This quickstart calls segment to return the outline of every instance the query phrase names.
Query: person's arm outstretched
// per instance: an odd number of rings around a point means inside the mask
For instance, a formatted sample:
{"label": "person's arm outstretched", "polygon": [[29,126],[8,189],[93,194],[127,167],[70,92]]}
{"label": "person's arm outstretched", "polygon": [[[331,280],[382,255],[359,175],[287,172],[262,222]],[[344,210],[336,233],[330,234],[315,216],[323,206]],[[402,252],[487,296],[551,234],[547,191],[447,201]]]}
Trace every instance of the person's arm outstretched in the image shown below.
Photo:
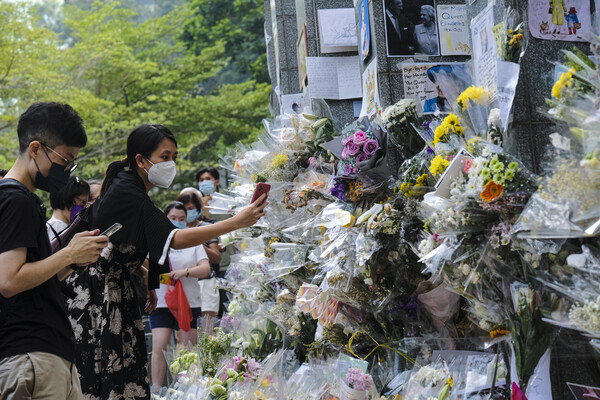
{"label": "person's arm outstretched", "polygon": [[197,246],[222,235],[236,230],[242,228],[254,225],[261,217],[265,215],[264,209],[269,202],[264,201],[267,195],[263,194],[254,203],[240,211],[237,215],[224,221],[209,225],[198,227],[179,230],[174,234],[171,242],[170,247],[174,249],[182,249]]}

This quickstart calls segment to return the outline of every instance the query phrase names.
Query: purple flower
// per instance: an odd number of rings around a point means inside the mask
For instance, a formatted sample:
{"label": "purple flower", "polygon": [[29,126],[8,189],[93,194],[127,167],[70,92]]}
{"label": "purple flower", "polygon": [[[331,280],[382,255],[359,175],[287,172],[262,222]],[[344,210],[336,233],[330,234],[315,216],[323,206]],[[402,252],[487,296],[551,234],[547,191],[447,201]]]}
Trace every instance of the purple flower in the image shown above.
{"label": "purple flower", "polygon": [[353,140],[355,144],[360,145],[366,142],[368,138],[367,137],[366,133],[362,131],[357,131],[353,136],[354,139]]}
{"label": "purple flower", "polygon": [[353,167],[352,169],[352,173],[357,173],[359,170],[359,168],[357,167]]}
{"label": "purple flower", "polygon": [[345,165],[344,171],[346,175],[348,175],[352,173],[352,168],[351,163],[350,165],[349,163]]}
{"label": "purple flower", "polygon": [[353,156],[355,156],[360,152],[361,148],[358,144],[351,142],[346,145],[345,149],[348,155]]}
{"label": "purple flower", "polygon": [[365,373],[359,368],[350,368],[347,373],[346,378],[350,387],[356,390],[363,391],[369,390],[373,384],[373,380],[371,375]]}
{"label": "purple flower", "polygon": [[358,163],[366,161],[369,159],[369,156],[364,153],[362,153],[356,156],[356,162]]}
{"label": "purple flower", "polygon": [[349,138],[344,139],[342,143],[343,143],[344,146],[346,146],[350,143],[353,143],[354,137],[352,136],[347,137]]}
{"label": "purple flower", "polygon": [[373,155],[379,148],[379,145],[377,141],[372,139],[369,139],[364,143],[363,148],[364,153],[369,156]]}
{"label": "purple flower", "polygon": [[345,194],[347,190],[346,184],[342,180],[334,179],[334,186],[332,187],[330,191],[331,195],[343,201],[345,201]]}
{"label": "purple flower", "polygon": [[427,153],[429,154],[433,154],[434,152],[434,151],[431,147],[427,147]]}

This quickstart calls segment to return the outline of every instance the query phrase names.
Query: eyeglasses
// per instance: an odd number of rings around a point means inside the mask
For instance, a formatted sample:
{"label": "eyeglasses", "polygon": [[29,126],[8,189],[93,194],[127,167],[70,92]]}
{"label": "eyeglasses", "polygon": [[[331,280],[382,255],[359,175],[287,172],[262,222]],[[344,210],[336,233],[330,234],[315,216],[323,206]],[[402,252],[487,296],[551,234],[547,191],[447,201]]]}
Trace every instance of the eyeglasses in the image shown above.
{"label": "eyeglasses", "polygon": [[[45,148],[49,150],[61,158],[65,163],[64,168],[65,166],[65,171],[69,171],[71,173],[76,169],[78,165],[74,161],[70,161],[59,153],[50,147],[44,144],[41,145]],[[46,155],[48,155],[47,152]]]}

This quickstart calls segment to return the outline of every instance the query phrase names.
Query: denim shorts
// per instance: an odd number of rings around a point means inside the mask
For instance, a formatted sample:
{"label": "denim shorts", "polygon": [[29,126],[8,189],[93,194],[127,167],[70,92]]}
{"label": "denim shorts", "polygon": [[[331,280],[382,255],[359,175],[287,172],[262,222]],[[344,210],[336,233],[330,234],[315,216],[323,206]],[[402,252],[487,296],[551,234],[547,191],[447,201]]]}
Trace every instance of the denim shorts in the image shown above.
{"label": "denim shorts", "polygon": [[[179,330],[178,322],[168,308],[158,308],[150,314],[149,319],[150,327],[151,329],[158,328],[169,328],[175,330]],[[191,308],[193,317],[191,324],[191,329],[197,329],[197,321],[200,316],[201,318],[201,307]]]}

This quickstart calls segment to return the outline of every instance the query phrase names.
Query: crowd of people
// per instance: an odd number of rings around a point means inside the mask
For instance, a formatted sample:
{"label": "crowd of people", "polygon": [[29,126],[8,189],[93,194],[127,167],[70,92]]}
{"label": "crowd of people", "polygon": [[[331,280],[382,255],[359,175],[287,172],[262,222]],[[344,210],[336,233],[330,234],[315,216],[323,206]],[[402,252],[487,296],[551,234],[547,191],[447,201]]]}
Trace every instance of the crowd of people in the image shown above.
{"label": "crowd of people", "polygon": [[[77,156],[88,141],[82,119],[69,105],[57,103],[34,103],[20,116],[17,129],[20,149],[17,161],[0,179],[0,216],[5,224],[0,236],[0,399],[42,398],[63,399],[149,399],[151,394],[142,312],[148,313],[153,339],[152,384],[162,386],[166,367],[163,351],[179,324],[165,304],[166,285],[158,283],[161,273],[169,277],[169,285],[180,280],[194,316],[189,332],[179,331],[178,341],[195,343],[199,317],[208,327],[224,306],[215,278],[223,273],[224,254],[217,241],[218,236],[257,223],[267,204],[263,196],[231,218],[221,221],[211,220],[203,205],[219,187],[219,174],[215,168],[203,168],[196,176],[198,186],[185,189],[161,211],[147,195],[153,187],[169,188],[176,174],[177,140],[165,126],[146,124],[135,128],[128,137],[125,159],[110,164],[102,181],[85,181],[71,174],[77,167]],[[64,240],[53,254],[51,243],[62,231],[85,227],[68,241]],[[50,192],[52,216],[47,222],[45,205],[35,193],[36,189]],[[116,223],[122,227],[111,235],[99,234]],[[85,225],[71,224],[77,214]]]}

